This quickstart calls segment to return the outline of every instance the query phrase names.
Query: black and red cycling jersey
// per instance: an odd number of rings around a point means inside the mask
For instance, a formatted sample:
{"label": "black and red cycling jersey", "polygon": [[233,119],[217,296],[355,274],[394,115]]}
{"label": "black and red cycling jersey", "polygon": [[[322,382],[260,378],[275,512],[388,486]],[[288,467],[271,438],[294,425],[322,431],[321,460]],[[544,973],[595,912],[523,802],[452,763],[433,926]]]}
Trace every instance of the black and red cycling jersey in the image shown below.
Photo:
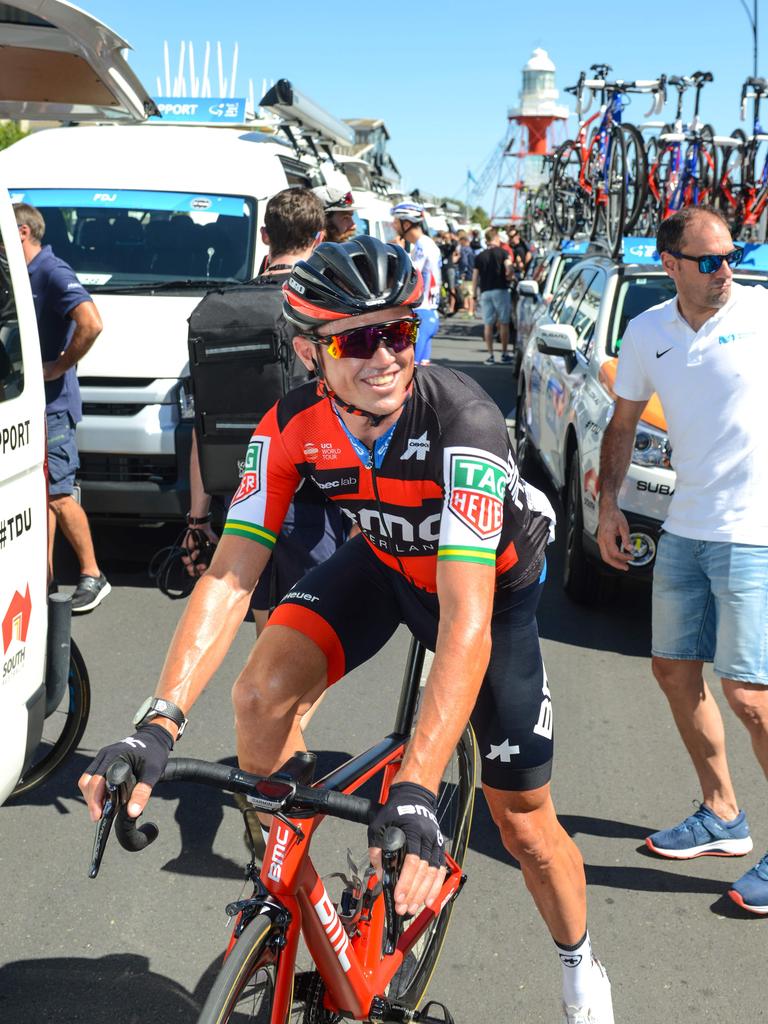
{"label": "black and red cycling jersey", "polygon": [[319,394],[315,383],[304,384],[277,402],[258,424],[249,444],[241,484],[232,501],[224,533],[246,537],[273,548],[290,500],[303,480],[309,479],[353,518],[378,559],[419,588],[435,594],[437,560],[453,560],[495,565],[499,585],[520,588],[532,582],[539,572],[551,522],[547,499],[531,502],[532,489],[522,483],[510,445],[506,423],[498,407],[471,378],[450,369],[433,366],[417,368],[409,398],[393,428],[370,451],[350,435],[331,401]]}

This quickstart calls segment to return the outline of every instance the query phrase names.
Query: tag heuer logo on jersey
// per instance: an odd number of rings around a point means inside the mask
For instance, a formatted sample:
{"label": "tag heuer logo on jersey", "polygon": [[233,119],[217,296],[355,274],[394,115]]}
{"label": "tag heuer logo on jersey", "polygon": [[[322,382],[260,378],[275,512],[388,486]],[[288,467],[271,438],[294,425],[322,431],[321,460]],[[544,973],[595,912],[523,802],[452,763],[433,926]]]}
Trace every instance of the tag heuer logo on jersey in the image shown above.
{"label": "tag heuer logo on jersey", "polygon": [[265,444],[268,445],[268,439],[258,438],[260,439],[252,439],[248,446],[244,464],[244,468],[239,487],[232,500],[233,505],[259,492],[261,488],[262,465],[265,453]]}
{"label": "tag heuer logo on jersey", "polygon": [[449,506],[452,512],[478,536],[487,540],[500,532],[503,519],[503,501],[508,478],[508,471],[505,464],[488,453],[469,449],[450,449],[450,461],[448,477],[451,491]]}
{"label": "tag heuer logo on jersey", "polygon": [[401,456],[401,461],[408,460],[415,455],[418,461],[425,461],[427,455],[430,449],[430,443],[427,437],[426,430],[420,437],[408,439],[406,449]]}

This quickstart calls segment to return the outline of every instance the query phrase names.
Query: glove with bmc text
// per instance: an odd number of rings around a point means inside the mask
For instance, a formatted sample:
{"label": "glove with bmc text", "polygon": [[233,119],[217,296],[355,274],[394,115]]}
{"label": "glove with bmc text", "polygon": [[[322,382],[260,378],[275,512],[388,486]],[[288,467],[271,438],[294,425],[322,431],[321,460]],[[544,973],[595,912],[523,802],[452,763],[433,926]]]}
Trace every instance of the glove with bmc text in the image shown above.
{"label": "glove with bmc text", "polygon": [[403,782],[392,785],[386,802],[368,827],[368,840],[371,847],[380,847],[386,828],[392,825],[400,828],[406,836],[406,853],[415,854],[429,863],[430,867],[441,867],[444,862],[444,841],[436,815],[436,797],[432,792],[415,783]]}
{"label": "glove with bmc text", "polygon": [[172,735],[159,724],[147,724],[139,727],[133,735],[101,749],[87,768],[86,773],[92,775],[104,775],[111,764],[119,760],[127,761],[130,765],[137,782],[141,782],[153,787],[162,775],[174,745]]}

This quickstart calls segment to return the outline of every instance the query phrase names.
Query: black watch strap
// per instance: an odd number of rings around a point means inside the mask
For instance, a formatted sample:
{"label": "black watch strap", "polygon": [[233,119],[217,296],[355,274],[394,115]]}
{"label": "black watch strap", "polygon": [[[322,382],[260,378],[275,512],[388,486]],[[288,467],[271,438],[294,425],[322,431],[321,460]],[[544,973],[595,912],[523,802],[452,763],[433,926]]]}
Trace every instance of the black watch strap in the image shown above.
{"label": "black watch strap", "polygon": [[137,727],[143,724],[147,724],[157,717],[162,716],[174,722],[178,728],[177,739],[181,737],[187,724],[187,720],[182,709],[172,702],[160,697],[153,697],[142,706],[134,719],[134,725]]}

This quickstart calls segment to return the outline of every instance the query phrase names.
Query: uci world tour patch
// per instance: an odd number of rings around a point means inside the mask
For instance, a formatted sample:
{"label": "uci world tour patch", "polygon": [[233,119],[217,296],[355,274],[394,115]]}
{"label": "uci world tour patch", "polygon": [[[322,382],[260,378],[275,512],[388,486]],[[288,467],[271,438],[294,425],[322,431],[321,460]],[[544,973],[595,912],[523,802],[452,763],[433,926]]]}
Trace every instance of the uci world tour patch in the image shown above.
{"label": "uci world tour patch", "polygon": [[262,478],[263,468],[268,452],[270,439],[266,437],[253,437],[249,443],[246,454],[243,473],[239,487],[234,496],[231,504],[235,505],[248,498],[259,493],[262,487]]}
{"label": "uci world tour patch", "polygon": [[449,489],[448,507],[453,515],[478,538],[486,541],[499,535],[502,527],[504,498],[509,478],[509,469],[506,463],[490,453],[479,449],[448,447],[444,453],[444,467],[446,483]]}

